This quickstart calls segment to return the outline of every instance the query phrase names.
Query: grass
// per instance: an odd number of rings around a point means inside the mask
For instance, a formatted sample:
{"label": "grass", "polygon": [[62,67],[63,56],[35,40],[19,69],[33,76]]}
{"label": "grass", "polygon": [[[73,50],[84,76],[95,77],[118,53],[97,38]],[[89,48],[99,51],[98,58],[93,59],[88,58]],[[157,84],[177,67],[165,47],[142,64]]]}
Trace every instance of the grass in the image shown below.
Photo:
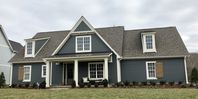
{"label": "grass", "polygon": [[88,89],[90,88],[78,89],[79,88],[73,89],[41,89],[43,90],[35,89],[11,89],[7,88],[9,89],[0,89],[0,99],[198,99],[198,89],[154,89],[134,88],[100,88],[96,89],[94,88]]}

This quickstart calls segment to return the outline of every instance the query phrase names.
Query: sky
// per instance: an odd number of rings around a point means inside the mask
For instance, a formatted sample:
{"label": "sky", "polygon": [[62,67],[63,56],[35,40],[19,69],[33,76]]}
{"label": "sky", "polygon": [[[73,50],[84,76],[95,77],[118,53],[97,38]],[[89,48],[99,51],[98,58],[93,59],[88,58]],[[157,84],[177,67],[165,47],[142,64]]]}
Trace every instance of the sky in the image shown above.
{"label": "sky", "polygon": [[24,46],[25,42],[24,39],[33,37],[36,33],[41,32],[49,31],[70,30],[81,16],[84,16],[91,24],[94,28],[100,27],[123,26],[128,30],[131,29],[139,29],[150,28],[163,27],[176,26],[189,52],[198,52],[198,0],[1,0],[0,5],[0,23],[3,27],[6,34],[9,39],[22,43]]}

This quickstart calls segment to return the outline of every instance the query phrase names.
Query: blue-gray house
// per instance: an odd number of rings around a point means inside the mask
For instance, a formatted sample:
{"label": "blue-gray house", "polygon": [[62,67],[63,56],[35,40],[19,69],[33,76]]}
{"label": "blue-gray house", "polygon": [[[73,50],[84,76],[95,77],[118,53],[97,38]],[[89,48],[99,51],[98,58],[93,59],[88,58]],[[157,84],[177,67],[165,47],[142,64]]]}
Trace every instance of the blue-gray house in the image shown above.
{"label": "blue-gray house", "polygon": [[70,84],[72,80],[75,80],[77,85],[81,78],[87,77],[89,80],[93,80],[108,79],[110,84],[122,81],[135,81],[139,82],[148,81],[182,81],[188,83],[186,63],[186,56],[189,54],[176,28],[174,27],[155,28],[145,29],[129,30],[125,30],[123,26],[108,27],[102,28],[95,28],[82,16],[71,30],[44,32],[38,33],[33,37],[29,39],[25,39],[26,43],[25,47],[10,60],[10,63],[12,63],[11,82],[14,83],[28,82],[32,83],[37,82],[46,81],[46,85],[47,87],[59,85],[66,85]]}

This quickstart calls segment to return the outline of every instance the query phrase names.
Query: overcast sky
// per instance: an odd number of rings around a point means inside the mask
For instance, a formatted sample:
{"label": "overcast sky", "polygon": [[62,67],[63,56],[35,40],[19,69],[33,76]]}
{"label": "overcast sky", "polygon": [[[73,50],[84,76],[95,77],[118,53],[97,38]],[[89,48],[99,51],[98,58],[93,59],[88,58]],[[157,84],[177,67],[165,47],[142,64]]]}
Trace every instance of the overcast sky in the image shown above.
{"label": "overcast sky", "polygon": [[30,38],[38,32],[47,31],[62,30],[66,30],[71,29],[79,18],[83,16],[95,27],[121,26],[125,26],[125,29],[139,29],[146,28],[159,27],[176,26],[187,47],[190,52],[198,52],[198,1],[196,0],[2,0],[0,3],[0,23],[3,27],[9,39],[20,42],[20,43],[24,44],[24,39]]}

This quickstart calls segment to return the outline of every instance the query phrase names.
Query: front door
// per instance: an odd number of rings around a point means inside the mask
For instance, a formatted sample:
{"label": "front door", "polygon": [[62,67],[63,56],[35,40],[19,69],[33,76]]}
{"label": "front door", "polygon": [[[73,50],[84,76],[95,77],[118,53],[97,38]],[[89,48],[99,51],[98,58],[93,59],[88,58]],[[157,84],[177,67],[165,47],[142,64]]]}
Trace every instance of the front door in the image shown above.
{"label": "front door", "polygon": [[67,85],[71,85],[74,78],[74,64],[67,64],[67,68],[66,71],[67,69],[66,75],[67,73]]}

